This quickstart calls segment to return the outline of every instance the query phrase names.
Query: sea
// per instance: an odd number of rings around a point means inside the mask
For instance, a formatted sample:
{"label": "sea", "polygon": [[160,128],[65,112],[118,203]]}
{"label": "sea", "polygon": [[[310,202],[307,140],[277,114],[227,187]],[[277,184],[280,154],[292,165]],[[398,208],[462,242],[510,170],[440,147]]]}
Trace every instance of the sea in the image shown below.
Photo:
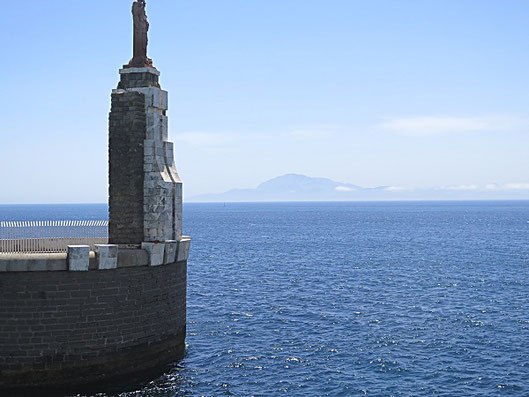
{"label": "sea", "polygon": [[[184,232],[193,237],[188,270],[188,328],[186,357],[150,379],[133,379],[113,388],[69,394],[81,396],[363,396],[529,396],[529,201],[485,201],[433,202],[293,203],[247,203],[185,204],[184,211]],[[107,220],[107,205],[51,205],[47,206],[0,206],[0,220]]]}

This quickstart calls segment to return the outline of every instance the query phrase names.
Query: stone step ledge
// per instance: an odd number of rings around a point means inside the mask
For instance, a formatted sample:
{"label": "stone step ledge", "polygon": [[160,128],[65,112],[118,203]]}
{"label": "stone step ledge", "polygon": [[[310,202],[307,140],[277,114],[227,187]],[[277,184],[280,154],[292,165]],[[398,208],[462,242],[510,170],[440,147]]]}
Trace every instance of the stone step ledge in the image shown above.
{"label": "stone step ledge", "polygon": [[188,260],[191,238],[186,236],[179,241],[169,241],[161,243],[143,243],[141,248],[126,248],[109,244],[96,245],[95,251],[90,251],[89,246],[69,246],[68,253],[26,253],[12,254],[0,253],[0,272],[35,272],[58,271],[92,271],[96,270],[107,271],[122,268],[146,266],[161,266]]}

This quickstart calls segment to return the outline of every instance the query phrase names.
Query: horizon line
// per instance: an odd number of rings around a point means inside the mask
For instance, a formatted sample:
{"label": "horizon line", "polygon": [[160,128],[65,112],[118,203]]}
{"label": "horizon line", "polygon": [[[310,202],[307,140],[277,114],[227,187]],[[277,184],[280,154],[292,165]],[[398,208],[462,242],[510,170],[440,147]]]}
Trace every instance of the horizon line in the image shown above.
{"label": "horizon line", "polygon": [[[194,201],[192,200],[183,202],[185,204],[237,204],[254,203],[258,204],[277,203],[366,203],[389,202],[399,203],[410,202],[473,202],[518,202],[529,201],[529,198],[505,198],[491,198],[487,199],[481,198],[446,199],[440,198],[438,199],[403,199],[399,200],[389,199],[363,200],[287,200],[259,201],[255,200],[243,201]],[[84,203],[80,202],[74,203],[71,202],[67,203],[0,203],[0,206],[28,206],[32,205],[37,206],[68,205],[108,205],[108,203]]]}

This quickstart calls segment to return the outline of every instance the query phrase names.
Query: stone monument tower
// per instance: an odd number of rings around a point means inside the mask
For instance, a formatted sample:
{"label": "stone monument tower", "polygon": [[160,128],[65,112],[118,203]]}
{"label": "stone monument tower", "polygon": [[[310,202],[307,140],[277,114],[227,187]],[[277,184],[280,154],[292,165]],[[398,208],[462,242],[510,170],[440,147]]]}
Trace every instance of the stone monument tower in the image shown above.
{"label": "stone monument tower", "polygon": [[132,11],[134,22],[134,49],[133,58],[120,71],[121,79],[117,89],[113,91],[109,127],[109,202],[110,206],[109,231],[109,243],[134,246],[143,244],[148,250],[156,250],[156,243],[178,242],[182,240],[182,183],[174,165],[173,143],[168,141],[168,125],[166,112],[168,108],[168,94],[160,88],[159,81],[160,72],[153,66],[152,60],[147,57],[147,34],[149,26],[145,11],[145,1],[138,0],[133,3]]}
{"label": "stone monument tower", "polygon": [[147,56],[148,27],[144,0],[137,0],[133,2],[134,36],[134,50],[132,60],[120,70],[120,82],[113,92],[109,124],[109,244],[79,245],[82,241],[69,242],[63,251],[53,253],[36,249],[23,254],[0,252],[0,381],[0,391],[24,388],[36,388],[32,395],[40,395],[43,388],[71,387],[119,378],[159,367],[183,357],[185,349],[186,315],[187,261],[191,239],[182,235],[182,184],[173,161],[173,144],[169,142],[167,121],[168,95],[159,86],[159,72]]}

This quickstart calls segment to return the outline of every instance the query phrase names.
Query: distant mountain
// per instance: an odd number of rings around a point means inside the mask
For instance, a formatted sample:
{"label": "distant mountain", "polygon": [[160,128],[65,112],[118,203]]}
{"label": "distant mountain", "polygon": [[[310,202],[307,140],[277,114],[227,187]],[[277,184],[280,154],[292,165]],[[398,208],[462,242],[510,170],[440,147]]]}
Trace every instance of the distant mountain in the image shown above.
{"label": "distant mountain", "polygon": [[474,185],[451,186],[422,189],[382,186],[373,188],[367,188],[347,183],[341,183],[325,178],[315,178],[297,174],[287,174],[267,181],[252,189],[235,189],[224,193],[214,194],[207,194],[191,197],[186,201],[195,202],[255,202],[278,201],[366,201],[389,200],[457,200],[510,199],[529,199],[529,184],[512,184],[500,185],[492,184],[482,187]]}
{"label": "distant mountain", "polygon": [[253,190],[263,194],[271,194],[304,195],[325,195],[339,191],[353,191],[361,189],[361,187],[355,185],[339,183],[326,178],[314,178],[303,175],[295,174],[288,174],[270,180],[263,183]]}
{"label": "distant mountain", "polygon": [[200,201],[204,202],[211,201],[215,202],[220,201],[320,201],[351,200],[350,193],[354,192],[361,195],[366,192],[371,192],[383,189],[385,187],[375,188],[364,188],[351,184],[338,182],[325,178],[314,178],[303,175],[295,174],[288,174],[283,176],[277,177],[261,184],[256,189],[235,189],[224,193],[216,194],[209,194],[192,197],[190,201]]}

